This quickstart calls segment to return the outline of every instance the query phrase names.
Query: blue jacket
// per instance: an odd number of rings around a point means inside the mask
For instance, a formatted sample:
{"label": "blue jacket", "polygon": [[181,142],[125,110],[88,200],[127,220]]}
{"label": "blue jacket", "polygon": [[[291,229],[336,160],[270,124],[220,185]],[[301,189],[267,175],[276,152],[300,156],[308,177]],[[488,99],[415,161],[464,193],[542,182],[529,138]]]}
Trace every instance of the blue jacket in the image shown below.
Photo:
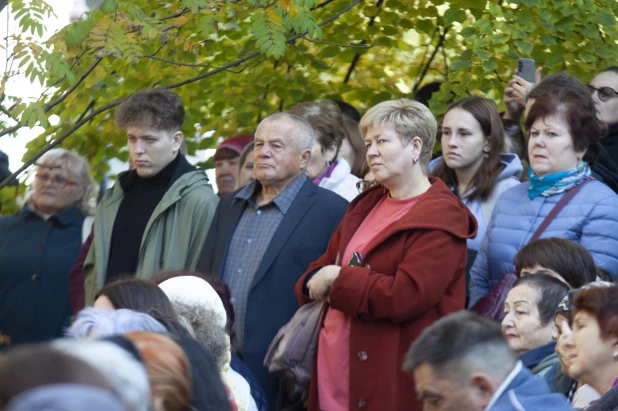
{"label": "blue jacket", "polygon": [[[528,196],[528,181],[513,187],[502,194],[495,206],[489,226],[481,244],[481,248],[471,270],[470,307],[497,284],[504,274],[514,271],[514,258],[519,249],[528,243],[533,234],[564,194],[558,194],[547,197],[540,196],[531,201]],[[610,273],[614,278],[618,278],[618,196],[604,184],[597,181],[590,181],[582,189],[558,215],[542,234],[541,238],[557,237],[566,239],[582,245],[591,253],[596,264]]]}
{"label": "blue jacket", "polygon": [[33,212],[26,206],[17,215],[0,218],[0,347],[55,338],[62,336],[64,327],[68,325],[71,314],[68,292],[68,274],[76,260],[82,241],[82,229],[84,217],[76,206],[55,215],[46,222]]}
{"label": "blue jacket", "polygon": [[[325,252],[328,242],[338,226],[347,208],[348,202],[336,193],[316,186],[307,178],[274,234],[257,271],[248,297],[244,336],[245,336],[243,361],[253,373],[263,388],[272,406],[274,405],[278,389],[278,380],[262,365],[268,348],[279,329],[289,321],[299,307],[293,289],[298,279],[307,269],[310,263],[316,260]],[[238,190],[221,198],[205,242],[204,248],[197,266],[197,271],[222,277],[226,263],[227,251],[237,224],[247,205],[246,201],[233,202]]]}
{"label": "blue jacket", "polygon": [[[496,183],[505,181],[505,190],[520,184],[520,179],[523,169],[522,163],[516,154],[508,153],[500,154],[501,158],[501,162],[505,167],[500,173],[497,178]],[[460,200],[465,204],[476,219],[478,224],[477,235],[473,238],[467,240],[467,248],[478,252],[482,240],[485,234],[489,221],[485,221],[482,210],[482,203],[480,199],[469,200],[465,197]],[[430,162],[430,171],[433,171],[437,165],[441,162],[443,157],[438,157]],[[453,191],[453,186],[449,188]]]}
{"label": "blue jacket", "polygon": [[490,411],[552,411],[575,410],[569,404],[566,398],[561,394],[555,393],[551,393],[549,388],[543,379],[534,375],[526,368],[522,366],[520,370],[512,381],[507,386],[495,402],[485,410]]}

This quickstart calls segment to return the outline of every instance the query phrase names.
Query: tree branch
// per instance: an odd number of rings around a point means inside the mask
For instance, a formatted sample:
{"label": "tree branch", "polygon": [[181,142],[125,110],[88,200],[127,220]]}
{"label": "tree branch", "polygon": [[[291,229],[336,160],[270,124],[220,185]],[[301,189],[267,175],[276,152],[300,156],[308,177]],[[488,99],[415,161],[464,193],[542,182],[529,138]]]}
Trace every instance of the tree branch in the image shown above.
{"label": "tree branch", "polygon": [[[351,76],[355,69],[359,60],[360,60],[361,55],[360,53],[356,53],[352,61],[344,79],[344,84],[348,83],[351,77]],[[379,9],[375,15],[371,17],[367,27],[372,27],[379,12]],[[384,0],[377,0],[376,5],[377,10],[384,4]],[[363,39],[362,44],[367,43]]]}
{"label": "tree branch", "polygon": [[77,81],[74,85],[56,100],[48,104],[43,107],[43,112],[46,113],[50,111],[54,107],[60,103],[80,85],[90,74],[99,64],[102,60],[102,58],[97,58],[91,66]]}
{"label": "tree branch", "polygon": [[322,8],[335,1],[336,0],[327,0],[317,5],[313,10],[320,8]]}
{"label": "tree branch", "polygon": [[302,54],[305,57],[316,64],[326,69],[330,69],[332,67],[332,63],[330,66],[316,59],[304,51],[294,44],[292,42],[292,47]]}
{"label": "tree branch", "polygon": [[421,74],[412,91],[414,94],[419,88],[419,87],[427,73],[436,55],[442,46],[445,39],[445,37],[448,32],[448,28],[445,28],[439,39],[439,41],[423,70]]}
{"label": "tree branch", "polygon": [[370,45],[363,44],[359,45],[347,45],[324,41],[315,40],[302,36],[301,39],[308,41],[312,43],[319,44],[331,45],[344,48],[352,48],[369,49],[375,46],[375,42]]}
{"label": "tree branch", "polygon": [[[140,56],[139,58],[151,59],[154,60],[174,65],[188,67],[194,67],[214,69],[219,68],[215,66],[214,66],[198,64],[194,63],[181,63],[152,56]],[[243,67],[242,69],[238,71],[228,70],[227,71],[237,74],[239,74],[247,68]]]}
{"label": "tree branch", "polygon": [[[0,190],[6,186],[32,165],[44,154],[58,145],[86,123],[100,114],[119,105],[130,97],[128,96],[110,103],[94,111],[90,114],[75,123],[72,127],[41,150],[10,176],[0,183]],[[258,50],[236,61],[226,65],[180,82],[160,87],[170,89],[183,86],[213,75],[233,67],[237,66],[250,59],[261,54]],[[331,22],[364,0],[355,0],[339,12],[320,23],[319,26],[323,26]],[[307,34],[307,30],[305,32],[289,37],[285,43],[289,43]],[[21,124],[19,127],[12,127],[1,132],[0,136],[7,134],[20,128]]]}

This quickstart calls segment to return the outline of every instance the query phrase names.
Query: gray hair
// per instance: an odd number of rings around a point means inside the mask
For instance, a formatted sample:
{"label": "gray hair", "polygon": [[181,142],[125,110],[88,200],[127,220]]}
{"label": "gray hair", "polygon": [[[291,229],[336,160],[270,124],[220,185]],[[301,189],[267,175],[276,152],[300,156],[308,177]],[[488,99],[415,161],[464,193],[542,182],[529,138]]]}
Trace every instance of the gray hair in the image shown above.
{"label": "gray hair", "polygon": [[194,332],[194,339],[210,352],[217,365],[218,369],[223,370],[229,362],[231,353],[230,354],[229,338],[224,328],[219,325],[219,316],[214,310],[202,305],[189,305],[176,299],[171,302],[179,317],[187,321]]}
{"label": "gray hair", "polygon": [[[40,165],[52,167],[60,167],[66,171],[71,179],[77,181],[78,196],[77,205],[84,216],[94,216],[96,208],[96,201],[99,189],[91,173],[87,160],[75,152],[60,148],[56,148],[48,151],[36,161],[37,166],[32,170],[36,172]],[[28,204],[31,200],[35,190],[30,189],[24,196],[24,201]]]}
{"label": "gray hair", "polygon": [[92,366],[106,378],[128,409],[132,411],[149,411],[151,402],[150,391],[150,385],[146,368],[130,353],[112,342],[92,340],[82,340],[60,339],[51,343],[52,348],[64,353],[80,359]]}
{"label": "gray hair", "polygon": [[298,141],[299,151],[302,151],[307,149],[311,150],[315,136],[315,131],[308,121],[299,116],[289,113],[281,112],[272,114],[263,119],[258,126],[255,133],[256,135],[261,125],[268,121],[274,121],[287,120],[293,122],[295,126],[293,135],[294,139]]}
{"label": "gray hair", "polygon": [[516,364],[517,358],[510,348],[502,333],[500,324],[467,311],[461,311],[442,318],[424,330],[420,337],[413,343],[406,356],[403,366],[404,370],[413,370],[422,365],[429,365],[438,374],[445,377],[458,379],[463,382],[475,371],[482,370],[488,373],[497,381],[503,381]]}
{"label": "gray hair", "polygon": [[86,307],[79,312],[71,325],[66,332],[66,336],[78,339],[89,338],[101,338],[124,334],[133,331],[143,331],[159,333],[166,333],[168,329],[149,315],[131,310],[127,309],[107,310],[90,307]]}

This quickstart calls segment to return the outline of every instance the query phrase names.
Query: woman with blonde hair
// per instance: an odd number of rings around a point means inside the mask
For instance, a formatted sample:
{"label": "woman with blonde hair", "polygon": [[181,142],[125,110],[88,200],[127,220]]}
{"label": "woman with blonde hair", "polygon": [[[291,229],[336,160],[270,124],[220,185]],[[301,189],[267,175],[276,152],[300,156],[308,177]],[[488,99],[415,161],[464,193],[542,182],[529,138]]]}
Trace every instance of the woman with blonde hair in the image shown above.
{"label": "woman with blonde hair", "polygon": [[430,110],[420,103],[402,99],[380,103],[369,110],[361,120],[360,127],[367,149],[367,161],[378,184],[360,193],[349,206],[324,255],[312,264],[296,284],[295,292],[301,306],[316,301],[327,302],[319,334],[317,350],[317,366],[312,373],[308,410],[342,411],[358,409],[404,411],[422,410],[422,405],[414,389],[413,376],[402,370],[403,359],[409,347],[425,328],[443,316],[465,308],[465,272],[467,256],[466,240],[476,234],[477,225],[473,215],[442,181],[429,175],[429,164],[437,132],[437,123]]}
{"label": "woman with blonde hair", "polygon": [[53,149],[44,154],[35,165],[32,189],[26,194],[24,207],[17,215],[0,217],[0,348],[20,343],[40,341],[62,336],[71,314],[68,291],[68,274],[78,255],[84,234],[89,228],[84,222],[85,218],[94,214],[96,194],[98,190],[85,159],[76,153],[62,149]]}

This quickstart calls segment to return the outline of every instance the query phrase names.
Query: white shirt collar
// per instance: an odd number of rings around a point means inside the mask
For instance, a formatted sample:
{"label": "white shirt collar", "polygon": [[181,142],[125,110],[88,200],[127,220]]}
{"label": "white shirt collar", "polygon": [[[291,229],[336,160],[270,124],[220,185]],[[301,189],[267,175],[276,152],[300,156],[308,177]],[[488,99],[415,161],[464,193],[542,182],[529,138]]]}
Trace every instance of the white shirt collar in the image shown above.
{"label": "white shirt collar", "polygon": [[506,378],[495,393],[491,399],[485,410],[486,411],[490,410],[497,401],[503,394],[507,388],[523,368],[523,365],[521,361],[518,361],[513,369]]}

